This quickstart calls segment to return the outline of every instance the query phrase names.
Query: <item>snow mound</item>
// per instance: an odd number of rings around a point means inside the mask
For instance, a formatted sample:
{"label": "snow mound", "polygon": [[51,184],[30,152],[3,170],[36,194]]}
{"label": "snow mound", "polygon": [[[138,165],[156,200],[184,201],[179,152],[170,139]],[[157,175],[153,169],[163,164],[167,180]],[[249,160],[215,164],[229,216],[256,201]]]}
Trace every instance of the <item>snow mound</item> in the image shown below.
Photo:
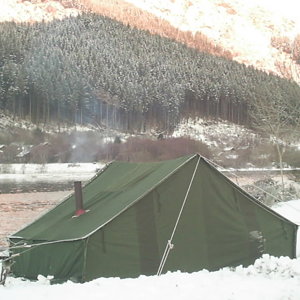
{"label": "snow mound", "polygon": [[184,300],[198,299],[219,300],[240,300],[267,299],[278,300],[282,299],[297,300],[300,298],[300,259],[292,259],[285,257],[277,258],[265,255],[256,261],[255,264],[246,268],[241,267],[235,268],[225,268],[219,271],[213,272],[209,272],[205,270],[190,274],[178,272],[168,273],[159,277],[157,276],[141,276],[135,279],[105,278],[101,278],[82,284],[77,284],[72,282],[56,285],[50,285],[50,277],[39,276],[38,281],[32,282],[19,278],[8,278],[5,286],[0,286],[0,299],[27,300],[54,299],[59,300],[70,298],[74,300],[85,299],[103,299],[107,300],[114,299],[135,300],[171,299],[175,300],[179,299]]}
{"label": "snow mound", "polygon": [[300,259],[291,260],[289,257],[279,257],[281,258],[271,256],[267,254],[264,254],[261,259],[256,260],[255,264],[245,268],[241,267],[237,267],[235,270],[237,274],[254,276],[261,275],[267,278],[289,278],[300,277]]}

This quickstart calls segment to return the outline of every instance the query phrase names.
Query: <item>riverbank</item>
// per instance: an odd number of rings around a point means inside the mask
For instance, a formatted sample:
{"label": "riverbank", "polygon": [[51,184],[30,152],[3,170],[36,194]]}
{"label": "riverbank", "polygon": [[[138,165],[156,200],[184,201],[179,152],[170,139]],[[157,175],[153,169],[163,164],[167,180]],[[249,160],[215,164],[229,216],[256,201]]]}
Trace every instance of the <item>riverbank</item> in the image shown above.
{"label": "riverbank", "polygon": [[83,180],[89,178],[102,168],[106,164],[98,162],[92,163],[60,163],[38,164],[0,164],[0,180],[6,180],[4,179],[15,180],[23,180],[27,181],[38,180],[40,181],[51,180],[57,181],[60,178],[64,180],[73,179],[79,179]]}
{"label": "riverbank", "polygon": [[0,194],[13,193],[47,192],[49,192],[69,190],[73,188],[73,181],[80,181],[85,182],[91,179],[98,171],[102,169],[105,164],[97,162],[94,163],[68,163],[36,164],[0,164]]}
{"label": "riverbank", "polygon": [[0,248],[7,246],[6,237],[19,230],[26,225],[32,222],[36,219],[42,214],[49,210],[66,197],[71,191],[59,191],[55,192],[43,192],[29,193],[7,194],[0,194]]}

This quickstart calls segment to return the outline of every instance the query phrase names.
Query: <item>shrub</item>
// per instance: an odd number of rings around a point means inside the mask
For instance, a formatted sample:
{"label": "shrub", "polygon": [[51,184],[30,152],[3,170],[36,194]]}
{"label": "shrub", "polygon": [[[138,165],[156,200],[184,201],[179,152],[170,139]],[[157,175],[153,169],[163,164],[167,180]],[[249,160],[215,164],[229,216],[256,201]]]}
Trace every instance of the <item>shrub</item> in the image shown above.
{"label": "shrub", "polygon": [[41,129],[37,127],[37,128],[32,131],[32,143],[34,144],[38,144],[44,142],[45,138],[45,134]]}
{"label": "shrub", "polygon": [[13,140],[11,134],[9,132],[2,130],[1,129],[0,136],[0,145],[2,144],[6,145],[10,144]]}
{"label": "shrub", "polygon": [[299,168],[300,166],[300,151],[296,148],[289,147],[291,148],[287,148],[285,153],[284,154],[284,161],[290,166]]}
{"label": "shrub", "polygon": [[1,162],[4,163],[9,163],[16,162],[16,157],[19,152],[20,152],[20,148],[18,144],[13,143],[9,145],[8,145],[3,152],[1,156]]}
{"label": "shrub", "polygon": [[175,138],[171,138],[159,140],[154,140],[136,137],[128,139],[126,143],[122,144],[110,143],[106,146],[106,153],[109,158],[118,160],[138,162],[139,161],[158,161],[177,158],[178,157],[195,153],[199,153],[204,156],[208,158],[211,156],[210,151],[206,145],[201,142],[193,140],[189,138],[185,137]]}
{"label": "shrub", "polygon": [[261,143],[258,140],[254,146],[253,144],[253,148],[250,157],[250,162],[254,164],[257,167],[266,167],[271,166],[272,162],[276,161],[278,160],[275,146],[272,142],[268,141]]}

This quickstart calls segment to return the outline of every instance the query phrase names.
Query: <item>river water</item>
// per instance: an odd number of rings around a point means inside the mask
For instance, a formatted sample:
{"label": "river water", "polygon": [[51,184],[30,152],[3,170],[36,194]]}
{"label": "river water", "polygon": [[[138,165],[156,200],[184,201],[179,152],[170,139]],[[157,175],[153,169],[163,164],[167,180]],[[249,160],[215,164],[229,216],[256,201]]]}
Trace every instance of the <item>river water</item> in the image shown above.
{"label": "river water", "polygon": [[74,181],[68,181],[70,180],[56,182],[54,181],[49,182],[45,181],[32,181],[34,182],[26,181],[3,180],[1,180],[0,183],[0,193],[4,194],[13,193],[22,193],[39,192],[43,192],[62,191],[71,190],[73,187]]}
{"label": "river water", "polygon": [[83,184],[92,178],[104,165],[100,163],[85,163],[80,164],[53,164],[37,165],[31,164],[28,165],[24,164],[0,165],[0,194],[15,193],[45,192],[64,191],[73,189],[74,181],[82,181]]}
{"label": "river water", "polygon": [[[90,180],[96,173],[94,169],[90,172],[86,172],[81,174],[77,172],[72,174],[68,173],[66,174],[62,173],[40,174],[21,174],[8,174],[10,175],[0,174],[0,194],[17,193],[44,192],[48,192],[72,190],[74,185],[74,181],[82,181],[83,184]],[[268,177],[279,176],[279,171],[256,171],[235,171],[231,172],[225,171],[223,173],[240,186],[250,185],[257,181]],[[285,171],[285,175],[289,177],[293,177],[295,181],[299,184],[300,178],[300,170],[295,171]],[[232,173],[237,174],[236,178]]]}

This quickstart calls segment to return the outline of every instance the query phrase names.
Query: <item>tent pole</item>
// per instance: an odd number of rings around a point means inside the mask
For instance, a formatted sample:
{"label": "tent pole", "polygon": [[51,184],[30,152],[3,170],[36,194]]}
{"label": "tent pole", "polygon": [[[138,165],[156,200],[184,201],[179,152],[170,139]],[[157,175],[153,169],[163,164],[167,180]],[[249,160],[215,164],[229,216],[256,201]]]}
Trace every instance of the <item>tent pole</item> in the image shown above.
{"label": "tent pole", "polygon": [[175,224],[172,232],[171,236],[166,245],[166,247],[159,266],[158,268],[157,275],[160,276],[162,272],[167,259],[169,254],[170,250],[172,250],[174,246],[172,243],[173,238],[176,230],[183,211],[185,205],[191,188],[196,172],[198,168],[199,163],[201,158],[199,155],[197,163],[192,176],[186,193],[180,210]]}

